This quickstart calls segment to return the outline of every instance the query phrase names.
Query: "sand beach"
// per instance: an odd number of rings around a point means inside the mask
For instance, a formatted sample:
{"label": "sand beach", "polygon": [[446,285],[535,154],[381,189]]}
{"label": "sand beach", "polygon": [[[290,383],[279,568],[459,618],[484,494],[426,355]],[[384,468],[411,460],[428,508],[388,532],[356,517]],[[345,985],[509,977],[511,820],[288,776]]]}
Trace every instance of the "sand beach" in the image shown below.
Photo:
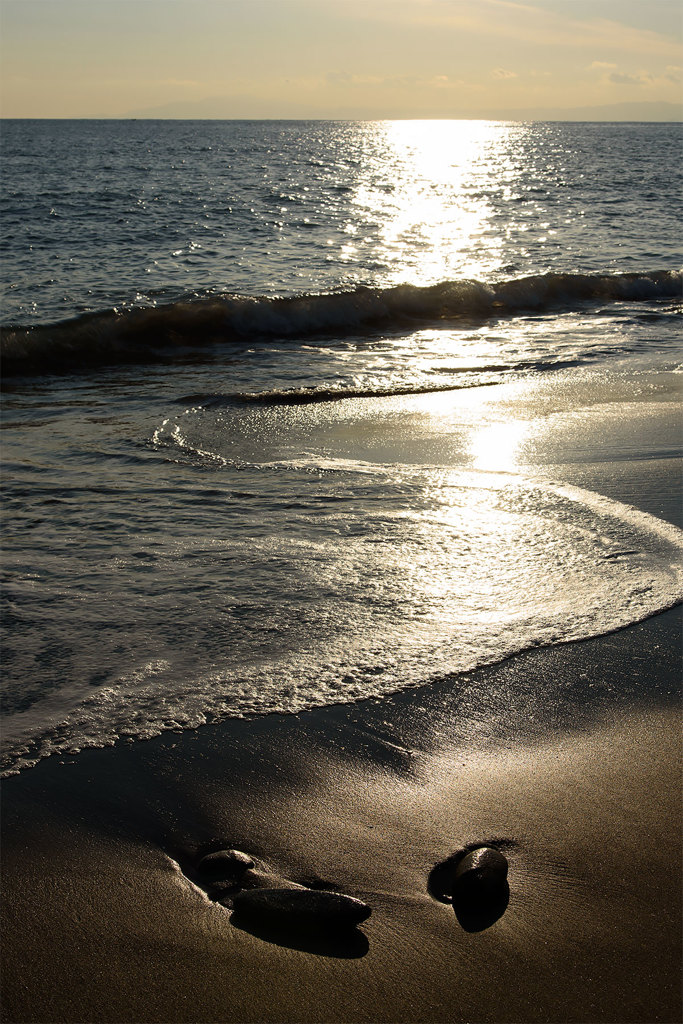
{"label": "sand beach", "polygon": [[[231,1021],[426,1021],[676,1021],[680,1014],[680,736],[677,704],[679,615],[670,612],[607,638],[528,653],[462,680],[458,695],[448,686],[354,707],[210,726],[198,731],[50,761],[4,783],[3,898],[4,1020],[8,1021]],[[324,886],[363,899],[373,912],[351,937],[337,941],[236,928],[229,910],[212,901],[181,872],[203,850],[224,844],[244,849],[285,884]],[[509,860],[510,906],[491,928],[469,933],[459,925],[452,908],[429,895],[428,879],[435,865],[472,841],[499,844]],[[480,696],[483,688],[498,708],[493,723],[481,706],[480,737],[452,736],[453,705]],[[658,699],[643,695],[626,709],[613,707],[608,691],[645,672],[657,676]],[[552,721],[535,716],[544,680],[560,676],[569,696]],[[571,703],[594,689],[601,696],[571,723]]]}

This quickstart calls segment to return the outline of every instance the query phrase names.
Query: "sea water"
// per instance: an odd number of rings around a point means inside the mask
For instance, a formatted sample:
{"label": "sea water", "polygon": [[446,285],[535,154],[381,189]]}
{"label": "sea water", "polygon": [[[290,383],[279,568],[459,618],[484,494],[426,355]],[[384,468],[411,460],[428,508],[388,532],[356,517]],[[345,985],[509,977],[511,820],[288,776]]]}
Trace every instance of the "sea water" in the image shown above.
{"label": "sea water", "polygon": [[[4,771],[14,772],[48,755],[202,724],[221,717],[286,712],[387,694],[495,661],[526,648],[592,636],[635,622],[680,600],[683,570],[680,530],[661,519],[532,468],[520,456],[529,422],[503,416],[493,396],[522,389],[561,395],[568,416],[588,386],[628,418],[645,391],[661,402],[657,381],[673,379],[680,359],[680,126],[655,124],[562,124],[483,122],[167,122],[10,121],[3,124],[3,481]],[[648,455],[669,458],[679,450],[674,430]]]}

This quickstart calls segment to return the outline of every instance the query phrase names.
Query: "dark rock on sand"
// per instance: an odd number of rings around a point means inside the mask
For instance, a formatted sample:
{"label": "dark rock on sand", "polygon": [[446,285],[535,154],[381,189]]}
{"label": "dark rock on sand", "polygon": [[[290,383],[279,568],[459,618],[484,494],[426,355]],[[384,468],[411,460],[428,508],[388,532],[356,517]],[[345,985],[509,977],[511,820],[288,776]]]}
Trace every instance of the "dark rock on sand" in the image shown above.
{"label": "dark rock on sand", "polygon": [[235,914],[240,919],[258,920],[282,926],[342,929],[351,928],[370,917],[371,908],[360,900],[343,894],[328,891],[304,889],[252,889],[239,892],[234,898],[233,903]]}
{"label": "dark rock on sand", "polygon": [[308,891],[306,887],[280,875],[256,868],[246,870],[237,883],[214,883],[210,893],[210,897],[225,907],[233,907],[235,896],[241,891],[257,889],[288,890],[299,890]]}
{"label": "dark rock on sand", "polygon": [[510,892],[507,880],[508,868],[507,859],[497,850],[485,847],[473,850],[460,858],[455,868],[452,892],[453,908],[458,921],[465,930],[471,932],[481,931],[489,927],[503,915],[508,905]]}
{"label": "dark rock on sand", "polygon": [[[501,862],[496,859],[500,857],[506,866],[507,862],[501,851],[515,848],[517,844],[514,839],[507,837],[498,837],[488,843],[471,843],[456,851],[445,859],[435,864],[428,876],[427,887],[429,894],[435,899],[442,903],[453,903],[456,872],[460,866],[460,874],[464,875],[468,868],[472,866],[474,861],[478,862],[486,850],[494,857],[486,857],[491,868],[496,862],[507,874],[507,867],[503,868]],[[478,854],[477,858],[469,859],[471,854]]]}
{"label": "dark rock on sand", "polygon": [[213,901],[220,902],[228,897],[232,897],[239,888],[241,884],[240,880],[228,879],[230,880],[219,880],[211,883],[207,893]]}
{"label": "dark rock on sand", "polygon": [[295,882],[290,879],[269,870],[255,867],[246,871],[243,875],[240,881],[240,888],[247,890],[256,888],[265,889],[301,889],[306,891],[307,887]]}
{"label": "dark rock on sand", "polygon": [[202,857],[195,866],[202,877],[209,881],[219,882],[229,882],[236,885],[247,870],[254,867],[254,860],[243,852],[231,848],[210,853]]}
{"label": "dark rock on sand", "polygon": [[[491,926],[504,914],[509,902],[510,892],[507,880],[508,864],[506,857],[498,849],[488,846],[469,845],[435,865],[429,874],[427,888],[432,897],[442,903],[451,903],[457,919],[464,930],[471,932],[480,931]],[[497,839],[496,846],[503,845],[507,849],[516,845],[513,839]]]}
{"label": "dark rock on sand", "polygon": [[473,850],[462,857],[456,865],[453,880],[453,898],[481,901],[497,896],[507,880],[508,862],[504,855],[491,847],[484,847]]}

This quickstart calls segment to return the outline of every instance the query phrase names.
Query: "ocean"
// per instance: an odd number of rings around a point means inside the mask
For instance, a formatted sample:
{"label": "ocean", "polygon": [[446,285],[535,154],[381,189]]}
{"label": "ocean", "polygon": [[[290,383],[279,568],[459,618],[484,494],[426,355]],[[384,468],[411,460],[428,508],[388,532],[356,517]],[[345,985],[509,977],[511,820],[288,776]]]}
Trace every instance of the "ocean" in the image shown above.
{"label": "ocean", "polygon": [[[448,678],[530,648],[601,635],[669,608],[683,597],[683,532],[653,505],[625,503],[603,488],[581,486],[566,467],[586,459],[585,433],[597,408],[605,420],[603,463],[668,461],[680,455],[680,226],[680,124],[252,121],[5,121],[2,125],[3,383],[3,773],[17,773],[44,758],[240,717],[359,701]],[[652,403],[670,410],[667,431],[645,441],[638,433],[639,415]],[[607,427],[633,423],[633,444],[617,443]],[[558,420],[574,439],[570,448],[552,448]]]}

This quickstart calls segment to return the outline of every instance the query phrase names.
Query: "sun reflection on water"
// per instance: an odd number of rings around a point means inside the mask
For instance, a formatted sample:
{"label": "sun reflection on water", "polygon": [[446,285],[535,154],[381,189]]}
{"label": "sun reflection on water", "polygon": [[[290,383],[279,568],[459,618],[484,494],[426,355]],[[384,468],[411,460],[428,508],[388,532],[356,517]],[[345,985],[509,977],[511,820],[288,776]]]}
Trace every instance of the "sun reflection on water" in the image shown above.
{"label": "sun reflection on water", "polygon": [[521,444],[529,430],[529,423],[523,420],[506,420],[501,422],[489,423],[473,432],[470,443],[470,450],[473,468],[484,471],[505,472],[513,472],[516,468]]}
{"label": "sun reflection on water", "polygon": [[[521,127],[486,121],[397,121],[378,124],[383,158],[377,161],[376,173],[365,177],[355,194],[354,204],[370,234],[380,228],[375,253],[378,260],[392,267],[390,281],[424,284],[455,277],[483,277],[503,268],[504,232],[497,224],[492,197],[500,198],[506,182],[515,177],[513,140]],[[358,245],[367,240],[352,234],[343,251],[343,259],[352,259]]]}

